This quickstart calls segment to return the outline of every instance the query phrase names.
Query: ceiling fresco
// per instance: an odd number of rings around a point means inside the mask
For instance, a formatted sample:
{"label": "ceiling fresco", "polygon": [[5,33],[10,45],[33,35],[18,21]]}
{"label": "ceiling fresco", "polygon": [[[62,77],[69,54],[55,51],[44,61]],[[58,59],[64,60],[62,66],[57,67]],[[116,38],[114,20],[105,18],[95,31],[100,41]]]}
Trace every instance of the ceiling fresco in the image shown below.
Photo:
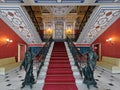
{"label": "ceiling fresco", "polygon": [[21,7],[0,7],[0,18],[5,22],[19,35],[26,43],[30,44],[41,43],[41,38],[40,40],[39,36],[34,27],[32,24],[31,20],[26,15],[23,11]]}
{"label": "ceiling fresco", "polygon": [[120,6],[101,6],[95,9],[97,10],[94,11],[86,24],[81,33],[78,40],[77,41],[77,42],[85,44],[90,44],[94,41],[95,41],[97,37],[98,37],[111,25],[119,18],[120,18]]}

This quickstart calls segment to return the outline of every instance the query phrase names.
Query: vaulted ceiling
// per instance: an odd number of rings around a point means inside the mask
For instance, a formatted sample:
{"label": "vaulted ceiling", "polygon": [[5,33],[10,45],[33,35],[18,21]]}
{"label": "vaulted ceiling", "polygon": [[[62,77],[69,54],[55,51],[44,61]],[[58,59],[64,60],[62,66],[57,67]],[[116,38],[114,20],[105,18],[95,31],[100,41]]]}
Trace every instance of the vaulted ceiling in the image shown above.
{"label": "vaulted ceiling", "polygon": [[114,22],[119,18],[120,18],[120,1],[118,0],[91,0],[93,1],[89,0],[0,0],[0,18],[10,26],[25,42],[31,44],[36,43],[40,43],[42,42],[37,32],[39,32],[39,30],[44,29],[44,24],[48,21],[54,20],[59,18],[60,19],[70,22],[74,21],[75,23],[75,28],[73,29],[78,29],[79,31],[77,37],[77,42],[79,43],[90,44],[98,37]]}

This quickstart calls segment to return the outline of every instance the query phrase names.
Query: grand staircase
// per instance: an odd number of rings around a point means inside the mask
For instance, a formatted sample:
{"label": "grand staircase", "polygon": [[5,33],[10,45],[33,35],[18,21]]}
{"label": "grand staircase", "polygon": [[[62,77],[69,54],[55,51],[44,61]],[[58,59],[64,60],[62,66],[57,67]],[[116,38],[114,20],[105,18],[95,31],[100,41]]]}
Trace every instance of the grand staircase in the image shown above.
{"label": "grand staircase", "polygon": [[55,42],[54,45],[50,58],[50,60],[48,64],[48,68],[46,72],[46,76],[44,82],[43,90],[78,90],[77,85],[76,87],[75,79],[73,75],[73,73],[70,62],[68,56],[65,46],[64,42]]}

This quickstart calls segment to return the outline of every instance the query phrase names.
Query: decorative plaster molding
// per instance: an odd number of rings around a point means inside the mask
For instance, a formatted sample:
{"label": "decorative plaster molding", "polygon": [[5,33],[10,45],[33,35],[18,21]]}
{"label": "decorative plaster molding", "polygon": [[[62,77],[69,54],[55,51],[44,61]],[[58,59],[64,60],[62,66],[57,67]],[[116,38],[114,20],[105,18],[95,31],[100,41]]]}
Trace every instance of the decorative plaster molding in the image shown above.
{"label": "decorative plaster molding", "polygon": [[36,30],[32,24],[32,20],[31,22],[23,11],[21,7],[20,6],[10,7],[5,7],[7,6],[3,7],[4,6],[0,7],[0,18],[10,26],[14,32],[20,36],[26,43],[30,44],[41,43],[41,40]]}
{"label": "decorative plaster molding", "polygon": [[77,41],[77,42],[85,44],[90,44],[96,40],[96,38],[98,38],[106,29],[107,31],[107,28],[111,25],[119,18],[120,18],[120,6],[101,6],[97,8],[96,9],[92,14],[85,26],[82,31]]}

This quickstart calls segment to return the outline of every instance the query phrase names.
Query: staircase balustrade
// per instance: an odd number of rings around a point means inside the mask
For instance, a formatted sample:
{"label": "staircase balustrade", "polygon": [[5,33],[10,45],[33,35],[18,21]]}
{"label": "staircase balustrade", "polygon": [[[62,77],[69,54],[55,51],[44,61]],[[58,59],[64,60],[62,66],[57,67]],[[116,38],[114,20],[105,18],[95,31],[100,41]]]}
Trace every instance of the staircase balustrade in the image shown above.
{"label": "staircase balustrade", "polygon": [[39,52],[35,57],[36,58],[36,62],[38,65],[37,76],[37,80],[41,69],[41,68],[44,64],[45,59],[49,49],[52,42],[52,38],[51,36],[48,40]]}
{"label": "staircase balustrade", "polygon": [[68,36],[66,40],[68,44],[68,46],[71,52],[75,62],[75,64],[77,67],[81,76],[82,77],[83,77],[82,72],[82,66],[84,62],[85,64],[86,60],[83,60],[80,58],[84,57],[77,48],[74,44],[72,40],[71,40]]}
{"label": "staircase balustrade", "polygon": [[[94,78],[94,72],[96,64],[96,62],[98,58],[97,54],[92,49],[92,47],[90,47],[88,51],[86,53],[82,54],[80,52],[75,46],[71,39],[68,37],[67,38],[68,45],[75,61],[75,66],[76,64],[78,68],[81,75],[81,78],[83,73],[84,77],[83,83],[87,85],[88,89],[90,89],[90,85],[92,85],[96,88],[98,88],[97,85],[97,83]],[[82,60],[82,56],[83,58],[86,54],[87,56],[87,60]]]}

